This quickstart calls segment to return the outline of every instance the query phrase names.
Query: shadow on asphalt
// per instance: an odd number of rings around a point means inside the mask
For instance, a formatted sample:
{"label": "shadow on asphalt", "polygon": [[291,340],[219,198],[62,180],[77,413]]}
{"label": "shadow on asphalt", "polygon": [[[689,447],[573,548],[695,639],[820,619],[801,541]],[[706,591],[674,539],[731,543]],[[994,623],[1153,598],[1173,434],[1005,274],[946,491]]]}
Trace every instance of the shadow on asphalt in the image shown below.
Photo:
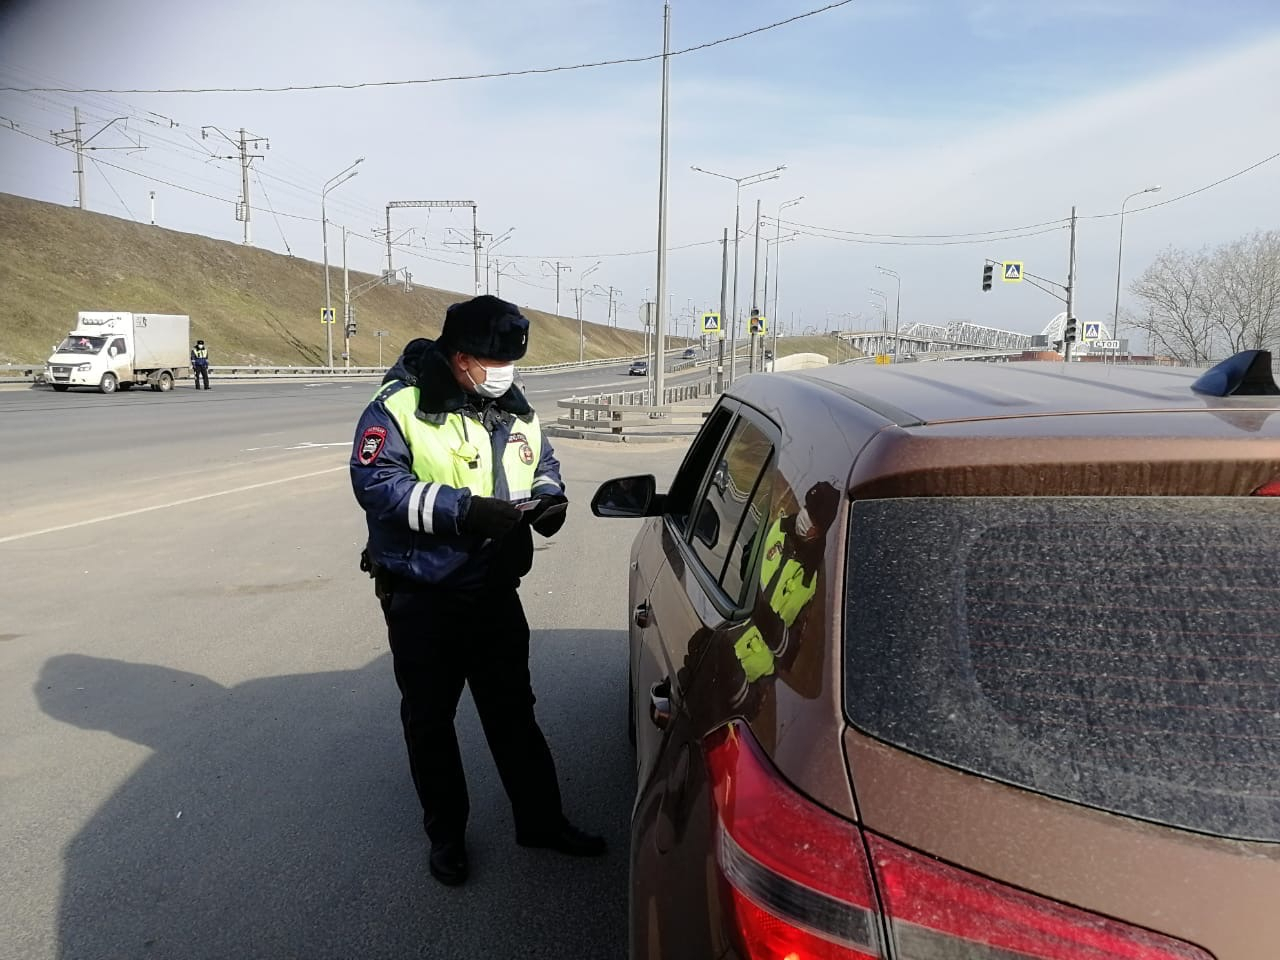
{"label": "shadow on asphalt", "polygon": [[608,836],[610,853],[600,861],[578,861],[515,846],[510,812],[468,697],[457,717],[472,797],[472,878],[464,888],[446,889],[430,879],[420,813],[408,774],[389,655],[360,669],[256,679],[231,687],[169,668],[75,655],[47,660],[35,692],[48,715],[85,730],[103,730],[153,750],[68,844],[58,925],[62,958],[288,958],[621,957],[626,953],[628,819],[632,797],[632,755],[625,739],[625,635],[619,631],[534,631],[534,643],[544,650],[577,650],[553,664],[533,664],[540,720],[555,754],[569,817]]}

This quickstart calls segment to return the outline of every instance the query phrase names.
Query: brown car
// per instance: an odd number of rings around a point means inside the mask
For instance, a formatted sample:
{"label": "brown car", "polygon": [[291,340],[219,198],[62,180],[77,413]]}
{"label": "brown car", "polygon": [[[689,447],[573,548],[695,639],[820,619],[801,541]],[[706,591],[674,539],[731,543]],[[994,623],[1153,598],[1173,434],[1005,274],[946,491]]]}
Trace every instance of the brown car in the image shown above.
{"label": "brown car", "polygon": [[1280,955],[1280,398],[1266,353],[1241,354],[1212,371],[1039,363],[854,367],[744,378],[716,405],[665,495],[650,476],[609,481],[592,504],[597,516],[648,516],[631,553],[630,715],[639,772],[632,833],[631,957],[642,958],[1093,960],[1276,960]]}

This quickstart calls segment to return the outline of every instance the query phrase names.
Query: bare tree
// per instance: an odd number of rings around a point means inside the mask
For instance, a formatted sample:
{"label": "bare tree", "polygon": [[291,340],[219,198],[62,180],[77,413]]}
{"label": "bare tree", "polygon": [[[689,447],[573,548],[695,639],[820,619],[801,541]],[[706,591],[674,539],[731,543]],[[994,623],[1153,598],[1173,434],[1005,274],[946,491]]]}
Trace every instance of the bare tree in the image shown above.
{"label": "bare tree", "polygon": [[1154,351],[1166,353],[1185,363],[1200,364],[1246,349],[1274,349],[1280,346],[1280,231],[1258,232],[1212,250],[1190,253],[1171,248],[1163,252],[1129,288],[1142,304],[1141,310],[1130,316],[1130,324],[1145,332]]}
{"label": "bare tree", "polygon": [[1205,275],[1205,253],[1190,254],[1171,248],[1163,252],[1131,286],[1131,291],[1142,303],[1144,309],[1130,317],[1130,324],[1145,332],[1153,352],[1171,355],[1184,364],[1201,364],[1211,356],[1214,328],[1201,308],[1207,283]]}
{"label": "bare tree", "polygon": [[1205,311],[1218,327],[1230,353],[1251,349],[1266,349],[1280,344],[1280,231],[1258,233],[1218,248],[1211,258],[1209,269],[1216,281],[1206,289]]}

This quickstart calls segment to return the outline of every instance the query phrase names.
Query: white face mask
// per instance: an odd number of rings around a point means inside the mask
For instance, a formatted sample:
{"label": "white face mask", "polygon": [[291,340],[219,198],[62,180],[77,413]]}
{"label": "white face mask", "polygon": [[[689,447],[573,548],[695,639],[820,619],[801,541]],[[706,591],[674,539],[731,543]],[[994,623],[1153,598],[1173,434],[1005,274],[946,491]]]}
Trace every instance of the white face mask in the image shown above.
{"label": "white face mask", "polygon": [[803,538],[807,538],[813,529],[813,524],[806,508],[802,508],[796,515],[796,533]]}
{"label": "white face mask", "polygon": [[472,382],[474,391],[479,395],[490,398],[499,398],[510,389],[514,382],[514,363],[501,366],[485,368],[486,378],[483,383],[476,383],[469,370],[467,372],[468,377]]}

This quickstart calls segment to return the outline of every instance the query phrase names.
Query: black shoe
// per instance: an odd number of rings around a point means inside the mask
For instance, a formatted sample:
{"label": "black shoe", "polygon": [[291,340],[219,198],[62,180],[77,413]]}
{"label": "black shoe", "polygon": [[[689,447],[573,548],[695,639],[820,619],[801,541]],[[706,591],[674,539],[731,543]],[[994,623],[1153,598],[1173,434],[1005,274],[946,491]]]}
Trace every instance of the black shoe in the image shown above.
{"label": "black shoe", "polygon": [[433,877],[443,884],[449,886],[457,886],[463,884],[468,876],[468,861],[465,846],[460,841],[441,844],[432,844],[429,860],[429,868]]}
{"label": "black shoe", "polygon": [[606,841],[601,837],[583,832],[565,820],[556,828],[546,833],[526,834],[517,833],[517,844],[525,847],[550,849],[569,856],[580,857],[596,857],[604,855],[607,850]]}

